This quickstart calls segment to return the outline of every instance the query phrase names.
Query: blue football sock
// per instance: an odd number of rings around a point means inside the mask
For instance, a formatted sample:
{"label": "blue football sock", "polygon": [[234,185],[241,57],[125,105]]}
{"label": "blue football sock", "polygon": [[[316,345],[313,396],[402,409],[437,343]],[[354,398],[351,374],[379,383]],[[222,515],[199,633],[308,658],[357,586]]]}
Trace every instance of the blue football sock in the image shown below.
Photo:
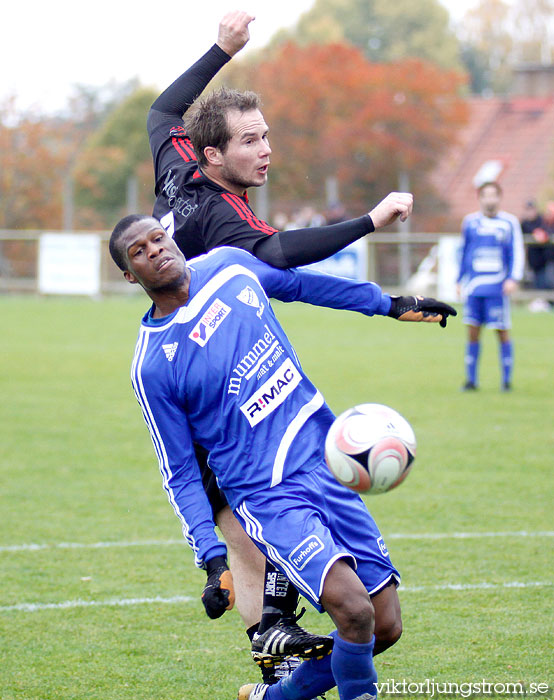
{"label": "blue football sock", "polygon": [[266,694],[267,700],[305,700],[313,698],[335,687],[336,683],[331,668],[331,654],[319,660],[313,659],[304,661],[291,675],[284,678],[276,685],[271,687]]}
{"label": "blue football sock", "polygon": [[[309,700],[339,685],[340,700],[365,700],[368,695],[377,695],[374,684],[378,678],[373,663],[373,650],[375,638],[368,644],[353,644],[339,638],[335,629],[331,634],[335,640],[332,654],[320,660],[313,659],[305,661],[290,675],[268,689],[264,700]],[[340,683],[334,671],[337,665],[336,673],[341,677]]]}
{"label": "blue football sock", "polygon": [[340,700],[369,700],[377,695],[375,684],[377,676],[373,662],[373,650],[375,638],[365,644],[356,644],[345,641],[336,635],[331,660],[331,666],[339,694]]}
{"label": "blue football sock", "polygon": [[478,365],[480,350],[480,342],[468,342],[466,345],[465,361],[466,375],[467,382],[477,385]]}
{"label": "blue football sock", "polygon": [[507,341],[500,344],[500,357],[502,377],[503,384],[510,384],[512,375],[513,363],[513,346],[512,341]]}

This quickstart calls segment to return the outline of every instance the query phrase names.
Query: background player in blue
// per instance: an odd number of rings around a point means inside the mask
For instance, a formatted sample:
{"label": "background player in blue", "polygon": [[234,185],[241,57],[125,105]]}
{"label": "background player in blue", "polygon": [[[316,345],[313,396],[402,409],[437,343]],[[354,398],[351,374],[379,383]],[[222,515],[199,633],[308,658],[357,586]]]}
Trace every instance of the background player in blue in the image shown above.
{"label": "background player in blue", "polygon": [[[154,165],[157,197],[153,211],[188,259],[221,245],[236,246],[277,267],[284,268],[310,263],[324,258],[364,235],[399,218],[405,219],[412,210],[412,195],[405,193],[391,193],[368,214],[336,225],[287,231],[279,231],[257,218],[248,203],[247,188],[266,184],[271,151],[268,139],[268,127],[260,110],[260,99],[255,93],[220,90],[200,100],[196,99],[219,70],[247,43],[252,15],[238,10],[225,16],[219,26],[217,43],[158,97],[149,112],[147,125]],[[306,656],[327,641],[310,636],[295,623],[296,594],[283,577],[268,564],[264,589],[264,606],[261,621],[254,596],[239,595],[244,579],[252,592],[257,582],[261,590],[263,577],[252,564],[256,562],[244,550],[233,519],[205,461],[205,456],[199,447],[197,453],[210,503],[226,539],[237,544],[234,548],[235,571],[243,559],[251,565],[242,567],[243,576],[237,577],[237,603],[251,639],[254,658],[260,663],[270,663],[277,651],[271,640],[278,639],[283,649]],[[206,605],[207,613],[214,617],[223,612],[227,603],[220,597],[220,604]],[[392,643],[385,630],[378,630],[377,652]]]}
{"label": "background player in blue", "polygon": [[386,584],[399,579],[380,534],[359,496],[336,482],[324,464],[323,450],[325,435],[334,417],[321,395],[304,374],[297,357],[272,310],[267,294],[284,301],[298,301],[415,321],[440,322],[442,326],[455,309],[434,300],[387,296],[373,283],[351,281],[307,271],[278,270],[237,249],[221,248],[188,263],[158,221],[148,217],[130,216],[116,226],[110,240],[110,253],[130,283],[140,283],[154,303],[143,319],[132,366],[133,387],[149,429],[169,497],[199,566],[225,554],[225,547],[215,535],[211,509],[204,490],[194,450],[194,441],[203,445],[209,452],[210,465],[234,512],[251,539],[317,609],[327,611],[337,628],[331,656],[306,661],[291,675],[275,685],[258,684],[241,687],[238,700],[306,700],[337,685],[341,700],[367,700],[375,695],[373,656],[375,613],[370,597],[385,595],[399,606],[395,587]]}
{"label": "background player in blue", "polygon": [[462,226],[463,247],[458,282],[458,290],[464,297],[464,321],[468,326],[468,337],[465,354],[466,381],[463,390],[475,390],[478,385],[478,366],[480,350],[480,333],[483,324],[498,331],[501,372],[501,388],[505,391],[510,390],[513,366],[513,346],[509,333],[511,325],[509,297],[517,288],[524,272],[524,248],[520,224],[516,217],[499,209],[502,193],[500,185],[496,182],[481,184],[478,190],[480,211],[465,216]]}

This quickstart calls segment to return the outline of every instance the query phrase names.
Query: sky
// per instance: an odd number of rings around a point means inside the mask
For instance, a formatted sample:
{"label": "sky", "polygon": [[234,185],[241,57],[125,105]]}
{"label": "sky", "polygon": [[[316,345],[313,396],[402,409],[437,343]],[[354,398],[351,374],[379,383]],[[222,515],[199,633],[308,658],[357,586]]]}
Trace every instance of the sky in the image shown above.
{"label": "sky", "polygon": [[[301,15],[313,6],[315,0],[215,0],[170,2],[166,0],[148,3],[143,0],[96,0],[92,3],[83,3],[78,0],[17,0],[3,5],[0,41],[0,103],[10,96],[15,96],[17,111],[35,109],[43,113],[52,113],[63,109],[75,83],[102,87],[111,81],[122,83],[137,76],[143,85],[163,89],[211,46],[216,40],[219,20],[229,11],[239,8],[257,16],[251,27],[251,40],[245,50],[263,47],[278,28],[293,26]],[[476,0],[440,0],[458,20],[468,8],[475,6]]]}

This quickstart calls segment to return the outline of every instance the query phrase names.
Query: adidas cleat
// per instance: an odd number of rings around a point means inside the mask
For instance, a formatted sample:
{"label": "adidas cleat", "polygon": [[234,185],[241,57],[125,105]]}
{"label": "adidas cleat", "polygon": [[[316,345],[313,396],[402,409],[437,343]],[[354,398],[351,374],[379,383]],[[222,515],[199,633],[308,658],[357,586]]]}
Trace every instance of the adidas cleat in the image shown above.
{"label": "adidas cleat", "polygon": [[237,700],[261,700],[265,697],[266,693],[270,686],[262,683],[263,684],[248,684],[241,687],[238,692]]}
{"label": "adidas cleat", "polygon": [[277,623],[261,634],[255,634],[252,643],[252,657],[259,666],[271,667],[280,662],[286,657],[300,657],[306,659],[320,659],[332,652],[333,640],[331,636],[311,634],[298,625],[297,621],[302,614],[295,617],[283,617]]}

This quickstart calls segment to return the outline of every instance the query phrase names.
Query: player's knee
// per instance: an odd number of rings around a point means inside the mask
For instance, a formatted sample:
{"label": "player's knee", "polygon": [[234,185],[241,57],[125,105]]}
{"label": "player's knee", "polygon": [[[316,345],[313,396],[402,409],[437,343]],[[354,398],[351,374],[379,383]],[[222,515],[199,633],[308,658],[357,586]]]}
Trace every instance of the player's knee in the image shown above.
{"label": "player's knee", "polygon": [[343,638],[350,641],[369,641],[374,625],[374,610],[368,596],[346,594],[343,600],[334,605],[334,609],[328,611],[335,622],[339,635]]}
{"label": "player's knee", "polygon": [[401,617],[399,617],[387,620],[384,625],[376,622],[375,633],[375,649],[374,653],[379,653],[392,646],[400,639],[403,630]]}

